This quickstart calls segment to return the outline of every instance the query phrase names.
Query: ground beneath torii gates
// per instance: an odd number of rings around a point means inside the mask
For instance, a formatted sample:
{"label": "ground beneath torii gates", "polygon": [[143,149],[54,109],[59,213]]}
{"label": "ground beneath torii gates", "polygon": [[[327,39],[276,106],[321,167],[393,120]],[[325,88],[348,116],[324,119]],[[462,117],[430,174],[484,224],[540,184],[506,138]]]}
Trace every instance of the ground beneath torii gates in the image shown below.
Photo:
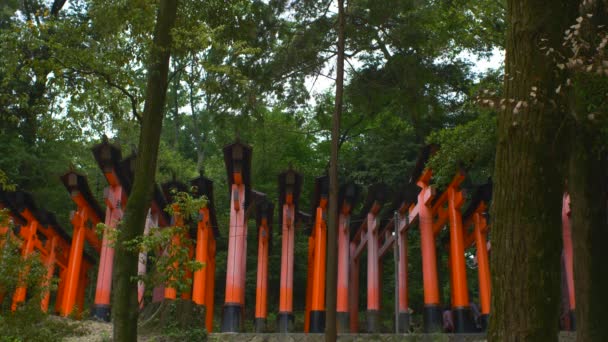
{"label": "ground beneath torii gates", "polygon": [[[343,342],[358,342],[369,341],[392,342],[400,341],[415,342],[486,342],[484,334],[412,334],[402,335],[380,334],[342,334],[338,336],[338,341]],[[321,334],[305,334],[301,333],[287,334],[272,333],[266,334],[242,333],[238,334],[234,333],[213,333],[208,335],[208,341],[213,342],[220,341],[235,342],[323,342],[325,337]],[[111,341],[112,331],[112,324],[95,321],[83,321],[84,328],[88,331],[86,334],[76,337],[65,338],[64,341],[69,342],[102,342]],[[576,337],[574,333],[562,332],[560,336],[560,342],[576,342]],[[162,336],[142,336],[139,340],[145,342],[157,341],[162,340]]]}

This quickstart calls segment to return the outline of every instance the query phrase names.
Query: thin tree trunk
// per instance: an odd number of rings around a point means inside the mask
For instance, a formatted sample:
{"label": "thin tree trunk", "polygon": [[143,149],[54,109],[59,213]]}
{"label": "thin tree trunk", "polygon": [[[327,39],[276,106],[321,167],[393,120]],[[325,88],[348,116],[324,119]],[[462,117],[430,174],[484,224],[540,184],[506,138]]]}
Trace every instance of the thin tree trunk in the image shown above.
{"label": "thin tree trunk", "polygon": [[[591,116],[588,109],[597,104],[591,102],[604,94],[608,83],[605,77],[592,73],[579,72],[573,75],[575,90],[571,92],[572,111],[575,119],[572,127],[573,135],[571,140],[570,169],[568,181],[568,188],[571,198],[571,213],[574,263],[577,341],[608,341],[608,328],[605,317],[605,312],[608,305],[608,273],[605,268],[605,261],[608,257],[608,171],[608,147],[602,129],[608,122],[605,112]],[[598,34],[598,27],[608,21],[608,0],[594,0],[585,2],[581,7],[581,16],[584,20],[580,31],[581,39],[590,43],[590,47],[579,50],[582,57],[589,58],[596,53],[595,48],[601,38]]]}
{"label": "thin tree trunk", "polygon": [[327,238],[327,260],[326,295],[326,317],[325,340],[329,342],[334,342],[337,338],[336,313],[337,269],[337,226],[339,185],[338,182],[338,155],[340,131],[340,120],[343,104],[345,42],[344,25],[345,27],[344,12],[344,0],[338,0],[338,41],[336,87],[335,106],[331,137],[331,153],[329,173],[329,204]]}
{"label": "thin tree trunk", "polygon": [[134,183],[125,212],[124,224],[120,232],[116,246],[114,274],[113,322],[114,328],[113,335],[114,341],[120,342],[137,341],[137,326],[138,310],[137,282],[132,279],[137,276],[138,258],[138,251],[126,249],[124,244],[143,234],[147,210],[151,201],[153,186],[155,182],[156,165],[166,99],[171,41],[171,31],[175,24],[177,9],[177,0],[160,0],[152,47],[150,53],[144,110],[142,120],[138,151],[138,157],[136,161]]}
{"label": "thin tree trunk", "polygon": [[[495,187],[492,210],[492,312],[488,337],[490,341],[557,341],[560,297],[560,268],[561,244],[560,217],[563,186],[562,153],[563,132],[560,128],[564,119],[564,112],[554,101],[555,91],[561,82],[555,71],[556,66],[540,47],[544,45],[561,46],[563,33],[576,16],[577,0],[556,0],[549,3],[543,0],[509,0],[507,10],[508,28],[506,46],[506,62],[505,85],[506,99],[528,102],[510,106],[498,114],[498,140],[495,169]],[[535,104],[530,92],[535,92],[539,102]]]}

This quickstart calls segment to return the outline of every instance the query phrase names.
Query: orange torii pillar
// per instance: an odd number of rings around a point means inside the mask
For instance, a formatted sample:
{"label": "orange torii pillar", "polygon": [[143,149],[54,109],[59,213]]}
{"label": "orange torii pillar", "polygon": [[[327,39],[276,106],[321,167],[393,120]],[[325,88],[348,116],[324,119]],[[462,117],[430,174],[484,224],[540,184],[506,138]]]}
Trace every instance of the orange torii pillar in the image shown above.
{"label": "orange torii pillar", "polygon": [[474,332],[474,325],[472,319],[472,315],[468,293],[465,258],[464,251],[465,250],[463,224],[461,214],[461,208],[464,203],[464,197],[458,185],[466,178],[460,171],[451,183],[447,189],[450,241],[450,255],[452,294],[452,309],[454,317],[455,333]]}
{"label": "orange torii pillar", "polygon": [[41,301],[41,309],[43,312],[47,312],[50,298],[50,289],[47,288],[51,285],[52,278],[55,271],[56,261],[57,256],[56,254],[56,250],[58,243],[58,236],[52,236],[46,243],[48,251],[48,255],[44,259],[44,263],[47,269],[47,274],[45,280],[44,286],[47,287]]}
{"label": "orange torii pillar", "polygon": [[486,240],[487,234],[487,221],[483,213],[487,209],[483,202],[480,207],[473,215],[475,224],[474,230],[477,253],[478,271],[479,293],[481,309],[481,313],[480,322],[482,330],[486,330],[488,324],[488,320],[490,312],[491,288],[490,273],[488,253]]}
{"label": "orange torii pillar", "polygon": [[252,151],[251,147],[238,141],[223,148],[225,162],[227,169],[231,195],[230,208],[230,224],[228,242],[227,271],[226,278],[226,291],[221,332],[239,332],[241,328],[244,309],[247,235],[246,215],[245,214],[250,195],[250,170]]}
{"label": "orange torii pillar", "polygon": [[424,307],[423,311],[424,331],[427,333],[440,332],[442,328],[442,313],[440,305],[439,293],[435,239],[433,228],[433,212],[431,206],[431,200],[434,194],[430,184],[432,173],[430,169],[425,169],[417,180],[417,185],[421,189],[418,195],[417,205],[420,235],[420,241],[422,257],[424,295]]}
{"label": "orange torii pillar", "polygon": [[570,322],[569,329],[573,331],[576,329],[575,316],[575,310],[576,306],[575,295],[573,269],[573,252],[572,235],[570,219],[570,196],[566,192],[563,196],[562,215],[563,260],[563,262],[567,287],[568,299],[568,310],[569,308],[568,316]]}
{"label": "orange torii pillar", "polygon": [[294,253],[295,231],[295,221],[298,210],[299,199],[303,176],[290,168],[279,175],[279,204],[281,212],[282,233],[280,292],[279,300],[278,329],[281,333],[291,332],[293,328],[294,317],[293,314],[293,275]]}
{"label": "orange torii pillar", "polygon": [[315,333],[322,333],[325,329],[325,281],[326,269],[327,227],[326,220],[329,190],[329,178],[326,176],[316,178],[315,185],[315,203],[316,207],[315,214],[314,225],[312,233],[314,244],[313,254],[312,275],[313,279],[311,283],[311,303],[309,317],[310,327],[310,332]]}
{"label": "orange torii pillar", "polygon": [[349,299],[349,322],[350,332],[353,333],[358,332],[359,328],[359,315],[358,317],[359,309],[359,272],[360,266],[358,257],[354,257],[356,253],[357,249],[357,242],[351,242],[349,252],[350,250],[349,270],[350,268],[349,279],[349,287],[348,291]]}
{"label": "orange torii pillar", "polygon": [[354,183],[349,183],[342,186],[340,190],[340,200],[341,206],[339,216],[339,220],[337,237],[338,241],[337,266],[338,270],[337,283],[336,321],[338,333],[344,333],[349,332],[349,303],[350,299],[349,286],[349,272],[350,238],[350,216],[358,193],[358,189]]}
{"label": "orange torii pillar", "polygon": [[377,333],[379,328],[380,300],[379,245],[378,236],[378,214],[381,208],[380,203],[375,202],[369,211],[366,218],[367,222],[366,228],[367,240],[367,311],[366,315],[367,319],[367,333]]}
{"label": "orange torii pillar", "polygon": [[[93,229],[86,224],[90,222],[93,226],[100,222],[102,217],[102,211],[92,195],[85,177],[82,175],[73,171],[69,171],[60,178],[71,196],[73,201],[77,204],[78,208],[72,215],[73,233],[65,282],[60,309],[61,316],[67,316],[71,314],[77,304],[79,287],[84,282],[82,273],[82,269],[86,267],[83,263],[84,245],[86,239],[95,249],[99,251],[101,247]],[[79,306],[79,313],[83,308]]]}
{"label": "orange torii pillar", "polygon": [[398,283],[398,288],[395,290],[398,291],[398,333],[409,333],[410,325],[409,301],[408,290],[409,286],[408,271],[407,229],[409,225],[408,209],[408,205],[402,205],[397,212],[398,221],[395,228],[396,233],[395,237],[397,245],[397,257],[398,269],[397,273]]}
{"label": "orange torii pillar", "polygon": [[266,324],[268,309],[268,257],[271,240],[271,232],[274,207],[272,203],[264,196],[260,196],[256,201],[256,221],[258,228],[258,250],[257,269],[256,292],[255,325],[255,333],[262,333],[266,331]]}
{"label": "orange torii pillar", "polygon": [[476,256],[478,272],[479,298],[481,309],[481,315],[479,321],[482,331],[487,330],[488,321],[490,310],[491,287],[490,280],[490,272],[487,242],[488,223],[486,218],[487,204],[491,199],[492,195],[492,184],[488,183],[483,185],[478,186],[473,194],[468,208],[463,216],[464,220],[463,228],[466,232],[468,227],[473,226],[473,231],[467,235],[464,241],[465,249],[474,244],[476,247]]}
{"label": "orange torii pillar", "polygon": [[[26,226],[21,228],[19,235],[21,235],[24,239],[23,243],[21,247],[21,254],[23,259],[27,259],[33,252],[35,243],[37,239],[36,233],[40,223],[36,220],[27,208],[22,214],[28,220],[28,224]],[[14,293],[13,298],[11,309],[12,311],[16,310],[19,304],[25,301],[27,289],[24,285],[20,284],[16,289]],[[26,274],[23,274],[19,277],[26,277]],[[25,270],[26,273],[29,271]]]}
{"label": "orange torii pillar", "polygon": [[[149,234],[151,227],[158,227],[158,212],[152,211],[154,209],[150,208],[147,215],[145,225],[144,232],[144,236],[147,236]],[[139,255],[138,268],[138,275],[143,277],[146,273],[147,269],[147,253],[142,251]],[[144,303],[145,285],[143,281],[138,281],[138,301],[140,309],[143,309]]]}
{"label": "orange torii pillar", "polygon": [[217,228],[217,222],[213,202],[213,182],[209,179],[201,176],[191,181],[191,185],[196,189],[196,195],[207,197],[207,205],[199,210],[199,219],[197,227],[197,235],[195,255],[196,260],[204,266],[201,269],[194,272],[193,281],[192,300],[199,305],[205,306],[205,325],[208,332],[212,332],[214,298],[215,266],[215,239],[219,232]]}
{"label": "orange torii pillar", "polygon": [[[86,223],[89,219],[86,207],[79,207],[78,211],[74,212],[73,211],[72,222],[74,228],[66,277],[66,282],[63,290],[62,303],[60,310],[60,314],[63,316],[67,316],[71,314],[75,306],[78,294],[78,289],[81,281],[80,277],[84,247],[85,237]],[[78,309],[81,310],[80,306]]]}
{"label": "orange torii pillar", "polygon": [[123,214],[123,209],[126,205],[127,193],[123,188],[123,183],[126,183],[125,177],[120,167],[121,152],[119,147],[109,143],[107,137],[104,135],[102,142],[92,148],[93,154],[109,185],[104,191],[104,195],[106,207],[105,220],[105,224],[107,228],[103,233],[94,302],[92,309],[92,316],[99,320],[110,321],[111,315],[111,293],[113,269],[114,253],[113,242],[108,240],[115,228],[122,218]]}
{"label": "orange torii pillar", "polygon": [[312,234],[308,237],[307,270],[307,278],[306,292],[305,303],[304,326],[304,332],[307,333],[310,331],[310,314],[312,303],[312,289],[313,275],[314,253],[314,247],[315,243],[314,241],[314,237]]}

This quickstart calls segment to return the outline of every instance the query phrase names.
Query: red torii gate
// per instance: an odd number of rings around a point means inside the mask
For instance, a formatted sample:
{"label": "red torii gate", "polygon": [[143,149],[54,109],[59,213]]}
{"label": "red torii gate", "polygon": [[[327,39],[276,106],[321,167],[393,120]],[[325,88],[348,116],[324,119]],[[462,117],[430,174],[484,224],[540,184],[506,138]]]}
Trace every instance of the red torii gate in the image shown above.
{"label": "red torii gate", "polygon": [[281,222],[282,228],[280,232],[282,237],[281,254],[281,271],[278,321],[278,330],[283,333],[292,331],[294,318],[293,313],[293,276],[294,248],[296,221],[296,216],[299,206],[299,200],[303,179],[302,175],[290,168],[279,175],[279,222]]}
{"label": "red torii gate", "polygon": [[268,298],[268,257],[272,244],[272,229],[274,206],[265,195],[261,195],[256,198],[256,225],[258,228],[258,236],[257,234],[258,246],[256,294],[255,327],[256,333],[260,333],[265,332],[266,328]]}
{"label": "red torii gate", "polygon": [[353,182],[341,186],[339,196],[340,210],[339,214],[337,240],[338,240],[337,267],[338,274],[337,277],[337,301],[336,305],[337,331],[341,333],[349,332],[349,303],[351,296],[349,293],[349,280],[350,252],[350,218],[352,210],[358,197],[359,189]]}
{"label": "red torii gate", "polygon": [[74,304],[78,304],[79,310],[82,310],[82,302],[84,298],[84,288],[87,281],[87,269],[81,270],[85,239],[98,253],[101,248],[101,244],[95,232],[95,225],[103,220],[103,211],[91,193],[85,176],[74,171],[70,170],[61,177],[62,182],[70,194],[72,199],[77,205],[78,209],[72,214],[72,222],[74,229],[67,271],[60,309],[60,314],[64,316],[70,315],[74,308]]}
{"label": "red torii gate", "polygon": [[377,332],[379,328],[380,290],[379,247],[379,216],[382,206],[386,199],[386,186],[382,184],[378,184],[371,186],[368,190],[368,195],[362,212],[364,213],[363,222],[355,232],[351,242],[351,253],[350,258],[351,270],[351,289],[350,293],[351,297],[350,306],[350,318],[351,332],[358,331],[358,285],[359,258],[366,247],[367,249],[367,311],[366,315],[367,325],[367,331],[371,333]]}
{"label": "red torii gate", "polygon": [[92,317],[106,321],[110,321],[111,303],[111,294],[114,250],[112,243],[109,239],[112,230],[116,229],[118,222],[122,219],[123,211],[126,206],[128,191],[131,185],[125,174],[121,168],[121,151],[119,147],[109,142],[106,136],[104,136],[102,142],[92,148],[92,152],[99,167],[103,173],[108,183],[108,187],[104,189],[104,195],[106,207],[105,224],[107,228],[103,233],[94,303],[92,310]]}
{"label": "red torii gate", "polygon": [[213,314],[214,304],[216,240],[219,236],[219,230],[214,206],[213,187],[213,182],[207,178],[201,176],[191,181],[191,185],[196,188],[196,194],[206,196],[208,201],[206,207],[200,209],[197,230],[195,257],[197,261],[203,264],[203,268],[194,272],[193,281],[192,300],[199,305],[205,306],[205,325],[208,332],[213,332]]}
{"label": "red torii gate", "polygon": [[[0,227],[0,235],[9,234],[21,241],[21,253],[24,258],[37,251],[42,261],[47,268],[46,283],[48,285],[56,269],[63,273],[67,266],[71,240],[65,231],[57,222],[54,214],[42,209],[38,209],[29,193],[19,191],[10,193],[0,192],[0,207],[9,209],[9,214],[15,225],[14,231],[10,231],[8,226]],[[17,288],[13,296],[12,310],[16,309],[21,302],[25,301],[27,289],[23,286]],[[41,310],[47,313],[50,297],[50,292],[48,288],[41,299]],[[87,259],[85,267],[90,267],[93,263],[89,256]],[[5,295],[0,294],[0,303]]]}
{"label": "red torii gate", "polygon": [[468,227],[473,226],[473,231],[465,237],[465,249],[475,244],[476,248],[476,255],[478,270],[479,299],[481,308],[480,324],[483,331],[487,330],[488,319],[490,311],[491,286],[490,279],[490,272],[487,241],[487,236],[489,228],[486,217],[487,215],[488,204],[491,199],[492,193],[492,184],[488,183],[477,187],[472,197],[471,202],[467,210],[463,216],[463,227],[466,233]]}
{"label": "red torii gate", "polygon": [[245,296],[245,284],[247,237],[246,212],[251,200],[250,176],[252,148],[238,141],[223,148],[224,158],[227,171],[231,197],[230,206],[230,224],[228,240],[228,253],[226,281],[226,292],[221,332],[239,332],[242,324]]}

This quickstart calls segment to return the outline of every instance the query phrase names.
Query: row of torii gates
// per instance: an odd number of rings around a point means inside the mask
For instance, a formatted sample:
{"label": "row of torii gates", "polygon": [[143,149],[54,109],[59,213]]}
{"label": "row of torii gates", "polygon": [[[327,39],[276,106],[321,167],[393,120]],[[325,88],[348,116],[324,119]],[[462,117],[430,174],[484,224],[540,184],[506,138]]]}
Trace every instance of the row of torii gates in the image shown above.
{"label": "row of torii gates", "polygon": [[[449,237],[449,261],[451,300],[455,332],[474,332],[466,273],[465,250],[476,245],[481,325],[485,328],[490,310],[490,281],[487,209],[491,194],[491,185],[476,187],[464,212],[465,199],[461,185],[465,178],[462,172],[457,173],[444,191],[439,193],[431,184],[432,171],[424,166],[434,148],[426,147],[422,152],[409,181],[393,202],[388,205],[386,188],[380,185],[370,186],[363,208],[361,224],[355,225],[351,219],[360,188],[351,183],[341,186],[339,199],[337,303],[338,332],[359,332],[359,275],[361,258],[367,257],[366,332],[379,331],[381,260],[392,250],[396,263],[396,303],[395,326],[399,333],[410,331],[410,312],[408,300],[408,231],[418,226],[421,247],[424,294],[423,327],[425,332],[442,331],[442,315],[437,268],[436,242],[439,232],[448,227]],[[69,236],[51,213],[37,207],[30,194],[23,192],[0,192],[0,208],[8,208],[15,228],[0,227],[0,234],[11,234],[21,241],[21,254],[25,258],[36,251],[48,269],[48,279],[58,274],[60,281],[55,297],[55,312],[65,316],[82,311],[89,270],[95,265],[95,259],[84,251],[85,240],[100,257],[92,316],[105,320],[110,320],[113,253],[108,230],[100,240],[93,229],[97,223],[102,222],[114,230],[121,218],[132,184],[135,154],[122,159],[120,148],[104,140],[93,148],[93,153],[108,183],[104,193],[106,208],[105,215],[90,190],[85,176],[72,170],[60,177],[77,208],[72,215],[73,235]],[[274,205],[265,195],[252,189],[250,176],[252,148],[238,141],[223,148],[230,189],[230,216],[225,297],[221,326],[221,332],[240,332],[244,320],[247,235],[247,220],[254,212],[256,217],[258,250],[255,313],[255,330],[265,333],[268,310],[268,255],[271,242]],[[328,192],[328,177],[316,178],[313,216],[298,210],[303,176],[290,168],[279,175],[279,215],[281,242],[281,267],[278,324],[279,332],[290,332],[293,328],[293,283],[295,230],[305,225],[309,243],[304,331],[314,333],[323,332],[325,325],[325,275]],[[197,195],[205,195],[209,200],[207,207],[201,208],[196,231],[189,236],[195,241],[193,257],[206,266],[192,274],[192,290],[179,295],[207,308],[205,322],[208,332],[213,330],[216,242],[219,232],[214,206],[212,181],[202,176],[190,182],[198,189]],[[153,227],[186,224],[177,212],[172,218],[162,210],[172,199],[171,189],[188,190],[186,185],[174,181],[156,187],[146,223],[146,233]],[[566,193],[563,200],[564,267],[567,310],[570,314],[566,328],[574,329],[573,312],[575,307],[569,215],[569,198]],[[152,302],[178,298],[174,288],[159,286],[153,290]],[[12,310],[26,299],[27,288],[20,286],[12,296]],[[382,207],[395,214],[382,225],[381,216]],[[47,293],[42,299],[41,308],[47,312],[51,296]],[[146,256],[141,255],[139,273],[146,273]],[[144,286],[139,284],[139,301],[143,308]]]}

